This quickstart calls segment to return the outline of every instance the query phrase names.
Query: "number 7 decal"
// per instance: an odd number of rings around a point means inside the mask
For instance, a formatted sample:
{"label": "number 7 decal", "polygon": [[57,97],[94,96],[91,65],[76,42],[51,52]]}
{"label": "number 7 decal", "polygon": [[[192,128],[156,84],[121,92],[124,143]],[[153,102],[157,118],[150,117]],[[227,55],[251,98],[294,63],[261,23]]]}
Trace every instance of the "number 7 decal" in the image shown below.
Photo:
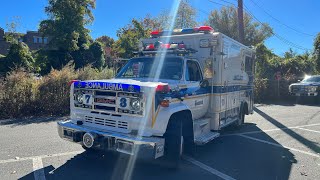
{"label": "number 7 decal", "polygon": [[90,98],[92,96],[88,95],[85,95],[86,104],[89,104]]}

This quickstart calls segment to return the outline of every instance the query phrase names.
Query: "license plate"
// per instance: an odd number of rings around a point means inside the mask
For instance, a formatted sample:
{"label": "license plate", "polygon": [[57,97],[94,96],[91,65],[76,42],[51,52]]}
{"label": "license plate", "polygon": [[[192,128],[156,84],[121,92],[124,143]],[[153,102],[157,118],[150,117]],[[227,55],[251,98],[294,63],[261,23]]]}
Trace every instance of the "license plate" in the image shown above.
{"label": "license plate", "polygon": [[122,140],[117,140],[117,151],[120,152],[131,155],[133,155],[133,150],[134,144],[131,142],[126,141]]}
{"label": "license plate", "polygon": [[296,93],[296,96],[300,96],[300,93]]}

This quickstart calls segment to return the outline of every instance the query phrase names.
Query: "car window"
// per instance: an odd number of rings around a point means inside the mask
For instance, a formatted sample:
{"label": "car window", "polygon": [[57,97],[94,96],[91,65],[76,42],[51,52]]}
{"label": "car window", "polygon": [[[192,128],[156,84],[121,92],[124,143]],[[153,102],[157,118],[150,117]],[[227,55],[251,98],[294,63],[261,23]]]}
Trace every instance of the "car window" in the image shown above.
{"label": "car window", "polygon": [[201,71],[198,63],[194,61],[189,60],[187,61],[186,76],[186,80],[189,81],[201,81],[202,79]]}

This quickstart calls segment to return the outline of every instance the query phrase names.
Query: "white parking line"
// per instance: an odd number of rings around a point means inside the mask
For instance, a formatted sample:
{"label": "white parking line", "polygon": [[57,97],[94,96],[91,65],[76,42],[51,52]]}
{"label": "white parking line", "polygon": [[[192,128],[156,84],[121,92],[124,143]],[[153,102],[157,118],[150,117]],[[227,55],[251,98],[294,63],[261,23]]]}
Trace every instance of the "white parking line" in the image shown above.
{"label": "white parking line", "polygon": [[320,133],[320,131],[313,130],[304,128],[298,128],[298,129],[307,131],[311,132]]}
{"label": "white parking line", "polygon": [[275,146],[281,148],[283,148],[298,152],[304,154],[319,158],[320,158],[320,155],[313,153],[305,151],[304,151],[297,149],[286,146],[285,146],[278,144],[263,140],[255,138],[248,136],[247,135],[240,134],[236,136],[239,136],[249,139],[263,143]]}
{"label": "white parking line", "polygon": [[33,171],[35,180],[46,180],[44,171],[43,167],[42,158],[38,157],[37,158],[33,158]]}
{"label": "white parking line", "polygon": [[297,129],[305,127],[307,127],[320,126],[320,123],[316,123],[316,124],[303,125],[299,126],[287,127],[281,128],[277,128],[265,130],[253,131],[240,133],[236,133],[221,135],[220,137],[228,136],[239,135],[255,134],[257,133],[268,132],[277,131],[289,129]]}
{"label": "white parking line", "polygon": [[213,174],[223,179],[228,180],[235,180],[235,179],[223,173],[221,173],[221,172],[206,165],[188,156],[183,156],[183,160],[184,159],[189,162],[209,172],[212,174]]}
{"label": "white parking line", "polygon": [[75,151],[73,152],[60,153],[48,155],[33,156],[29,157],[25,157],[17,159],[16,159],[0,160],[0,164],[8,163],[12,162],[16,162],[28,160],[32,160],[37,158],[41,158],[42,160],[42,158],[55,157],[59,156],[72,155],[79,154],[85,151]]}

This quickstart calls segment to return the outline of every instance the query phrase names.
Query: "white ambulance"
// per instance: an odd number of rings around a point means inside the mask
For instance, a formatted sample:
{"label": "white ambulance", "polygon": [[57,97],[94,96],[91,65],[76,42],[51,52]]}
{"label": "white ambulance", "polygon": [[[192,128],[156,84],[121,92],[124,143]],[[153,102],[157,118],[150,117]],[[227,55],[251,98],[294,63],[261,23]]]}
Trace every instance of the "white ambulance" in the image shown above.
{"label": "white ambulance", "polygon": [[218,137],[221,129],[230,125],[240,125],[244,123],[245,115],[253,113],[254,50],[232,39],[221,33],[215,32],[210,26],[202,26],[197,28],[168,31],[153,31],[150,38],[141,40],[137,57],[132,58],[121,70],[114,79],[82,81],[78,80],[71,82],[70,103],[71,114],[69,120],[58,122],[58,130],[60,137],[80,144],[87,150],[95,149],[112,150],[135,156],[151,157],[155,159],[163,156],[176,165],[179,161],[182,152],[192,154],[196,145],[203,145]]}

